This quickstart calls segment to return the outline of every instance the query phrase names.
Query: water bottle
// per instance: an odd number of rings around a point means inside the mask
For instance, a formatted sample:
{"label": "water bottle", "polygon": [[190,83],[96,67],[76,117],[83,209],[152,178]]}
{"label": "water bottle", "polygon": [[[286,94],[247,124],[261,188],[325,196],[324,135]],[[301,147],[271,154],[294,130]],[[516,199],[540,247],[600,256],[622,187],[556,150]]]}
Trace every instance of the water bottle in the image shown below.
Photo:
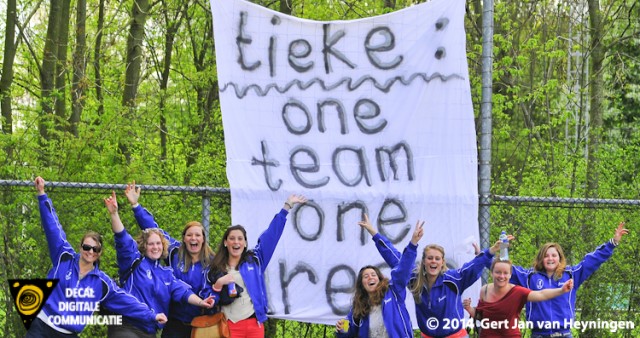
{"label": "water bottle", "polygon": [[501,261],[509,260],[509,256],[508,252],[509,242],[506,232],[503,230],[500,235],[499,237],[500,243],[500,257],[499,257]]}
{"label": "water bottle", "polygon": [[235,282],[232,282],[228,284],[228,289],[229,297],[233,298],[238,296],[236,295],[238,295],[236,287]]}

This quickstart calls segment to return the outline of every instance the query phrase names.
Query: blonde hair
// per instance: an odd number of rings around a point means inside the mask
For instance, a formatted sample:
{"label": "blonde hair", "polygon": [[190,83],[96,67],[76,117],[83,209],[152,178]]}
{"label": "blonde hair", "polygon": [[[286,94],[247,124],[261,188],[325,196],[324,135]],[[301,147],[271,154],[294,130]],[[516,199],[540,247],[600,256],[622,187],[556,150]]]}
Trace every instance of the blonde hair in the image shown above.
{"label": "blonde hair", "polygon": [[148,240],[152,234],[158,235],[161,241],[163,247],[162,252],[160,259],[165,259],[168,255],[168,250],[169,242],[161,231],[157,228],[148,228],[143,230],[136,240],[138,247],[138,249],[144,257],[146,253],[147,245]]}
{"label": "blonde hair", "polygon": [[416,303],[421,303],[421,296],[423,287],[428,284],[427,275],[427,271],[424,263],[428,250],[434,250],[439,251],[442,255],[442,267],[438,275],[443,275],[448,269],[445,259],[445,251],[443,247],[439,245],[435,244],[429,244],[424,248],[422,256],[420,263],[415,268],[414,272],[415,278],[412,282],[410,286],[410,290],[413,296]]}
{"label": "blonde hair", "polygon": [[184,240],[185,235],[188,230],[193,227],[199,227],[202,233],[203,241],[201,249],[199,253],[199,260],[201,263],[203,270],[209,267],[213,260],[214,254],[212,250],[209,246],[207,242],[207,238],[204,227],[200,222],[196,221],[189,221],[184,227],[182,233],[182,242],[178,250],[178,258],[180,263],[182,263],[182,271],[185,273],[189,271],[194,263],[191,256],[188,252],[186,248],[186,244]]}

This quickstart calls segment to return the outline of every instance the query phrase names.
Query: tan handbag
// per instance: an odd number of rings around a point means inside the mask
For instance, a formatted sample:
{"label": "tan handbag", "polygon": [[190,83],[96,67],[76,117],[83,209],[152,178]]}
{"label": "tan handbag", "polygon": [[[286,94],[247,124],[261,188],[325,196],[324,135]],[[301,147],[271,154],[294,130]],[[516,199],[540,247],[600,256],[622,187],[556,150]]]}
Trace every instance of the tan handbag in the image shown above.
{"label": "tan handbag", "polygon": [[194,318],[191,323],[192,329],[191,338],[215,338],[230,337],[229,327],[228,329],[227,319],[224,313],[220,312],[212,315],[203,315],[195,317]]}

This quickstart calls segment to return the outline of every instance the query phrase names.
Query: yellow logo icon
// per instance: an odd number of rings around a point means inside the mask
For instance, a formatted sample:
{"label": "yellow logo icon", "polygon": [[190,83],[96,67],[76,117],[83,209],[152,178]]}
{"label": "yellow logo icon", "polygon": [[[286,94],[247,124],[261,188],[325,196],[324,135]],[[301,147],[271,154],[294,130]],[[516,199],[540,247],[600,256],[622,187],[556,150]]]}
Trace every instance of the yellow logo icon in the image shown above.
{"label": "yellow logo icon", "polygon": [[50,295],[53,289],[58,283],[57,279],[50,280],[48,279],[31,279],[19,280],[9,279],[10,291],[14,300],[14,304],[21,317],[26,329],[28,330],[32,322],[36,317]]}

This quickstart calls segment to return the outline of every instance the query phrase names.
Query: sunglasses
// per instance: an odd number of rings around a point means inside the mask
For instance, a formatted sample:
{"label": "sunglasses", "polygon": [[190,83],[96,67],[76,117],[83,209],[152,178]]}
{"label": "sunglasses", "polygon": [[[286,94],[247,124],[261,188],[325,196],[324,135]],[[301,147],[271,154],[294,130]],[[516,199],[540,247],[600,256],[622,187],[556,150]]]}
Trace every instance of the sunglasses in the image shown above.
{"label": "sunglasses", "polygon": [[92,246],[85,244],[84,244],[81,246],[83,250],[89,252],[87,251],[93,250],[95,254],[96,253],[100,253],[101,251],[101,247],[99,246]]}

